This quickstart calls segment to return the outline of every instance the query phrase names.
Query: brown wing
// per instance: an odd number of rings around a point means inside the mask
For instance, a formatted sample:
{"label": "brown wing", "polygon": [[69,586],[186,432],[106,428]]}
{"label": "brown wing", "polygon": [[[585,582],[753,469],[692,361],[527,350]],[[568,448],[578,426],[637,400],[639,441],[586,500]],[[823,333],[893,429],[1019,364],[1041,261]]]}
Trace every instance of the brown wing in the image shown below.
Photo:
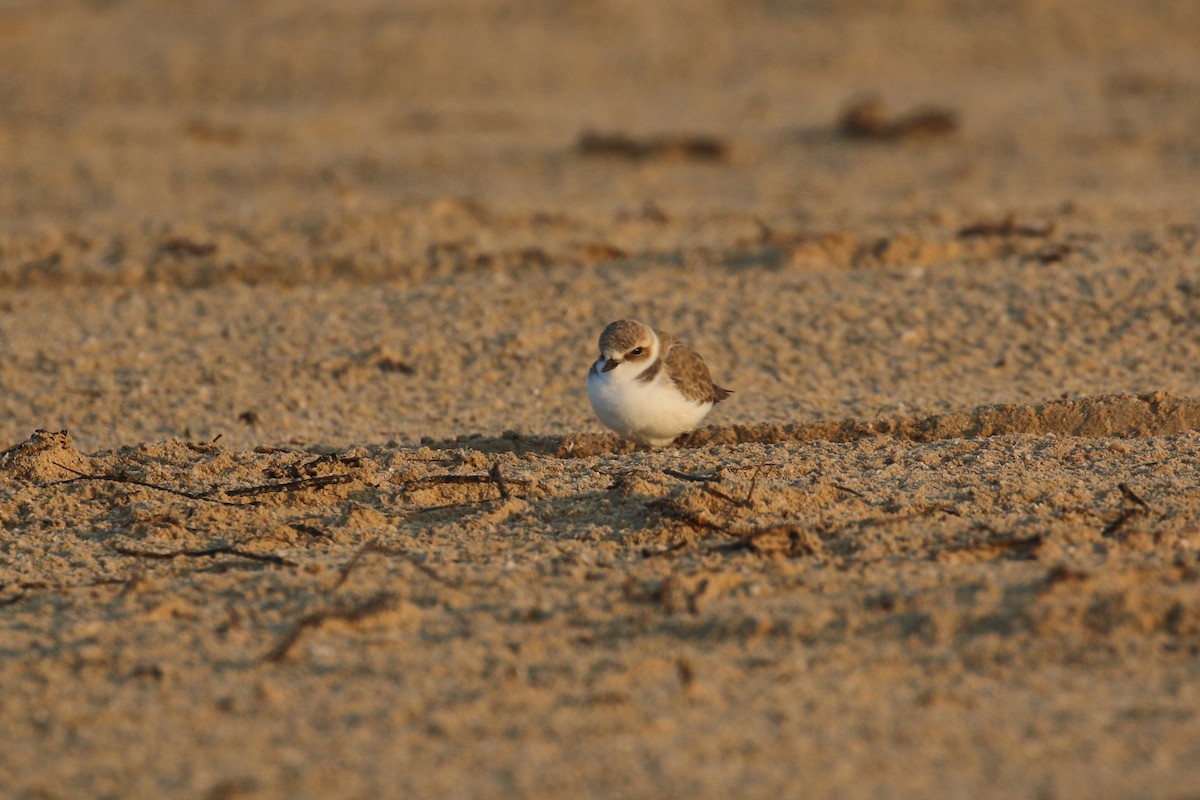
{"label": "brown wing", "polygon": [[699,354],[687,346],[673,341],[665,356],[665,363],[674,382],[682,394],[689,399],[698,402],[719,402],[729,396],[732,391],[714,385],[709,371]]}

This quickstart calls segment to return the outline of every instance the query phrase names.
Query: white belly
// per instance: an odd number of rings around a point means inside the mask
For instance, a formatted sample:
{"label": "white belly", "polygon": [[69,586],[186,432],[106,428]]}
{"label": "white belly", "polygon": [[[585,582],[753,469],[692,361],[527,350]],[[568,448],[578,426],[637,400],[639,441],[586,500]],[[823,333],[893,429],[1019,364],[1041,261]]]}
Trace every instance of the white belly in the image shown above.
{"label": "white belly", "polygon": [[659,446],[668,444],[681,434],[693,430],[711,409],[713,403],[698,403],[684,398],[662,372],[650,384],[637,380],[621,381],[614,380],[609,373],[588,373],[588,390],[590,402],[597,415],[605,425],[623,437],[644,445]]}

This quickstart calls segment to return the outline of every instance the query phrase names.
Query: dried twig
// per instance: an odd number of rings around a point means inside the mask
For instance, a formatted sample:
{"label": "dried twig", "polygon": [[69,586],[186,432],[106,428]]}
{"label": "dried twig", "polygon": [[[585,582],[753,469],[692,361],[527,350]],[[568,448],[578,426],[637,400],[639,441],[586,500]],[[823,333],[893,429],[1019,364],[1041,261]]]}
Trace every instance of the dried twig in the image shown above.
{"label": "dried twig", "polygon": [[708,136],[670,135],[655,137],[638,138],[622,133],[600,133],[588,131],[581,134],[577,146],[578,152],[590,156],[613,156],[636,160],[652,158],[668,158],[717,161],[726,159],[730,147],[722,140]]}
{"label": "dried twig", "polygon": [[[976,550],[997,551],[1001,552],[1012,551],[1022,551],[1028,554],[1032,554],[1042,545],[1044,538],[1042,534],[1033,534],[1028,536],[998,536],[998,538],[988,538],[972,541],[950,544],[941,549],[937,553],[952,553]],[[994,528],[985,524],[979,524],[976,529],[993,535],[998,533]]]}
{"label": "dried twig", "polygon": [[121,473],[107,473],[99,474],[85,473],[58,462],[53,462],[57,466],[78,476],[54,482],[50,485],[59,485],[84,480],[102,481],[132,485],[155,490],[198,501],[209,502],[234,507],[257,505],[257,501],[245,502],[236,502],[219,499],[212,495],[220,493],[233,497],[248,497],[274,492],[292,491],[319,488],[326,486],[343,484],[354,480],[353,475],[341,474],[304,478],[285,482],[227,489],[215,488],[200,492],[195,492],[153,483]]}
{"label": "dried twig", "polygon": [[961,228],[957,234],[960,238],[985,237],[1011,237],[1044,238],[1050,236],[1054,231],[1054,224],[1049,224],[1041,227],[1018,224],[1016,214],[1010,214],[999,221],[982,221]]}
{"label": "dried twig", "polygon": [[295,563],[278,555],[266,553],[255,553],[241,550],[232,545],[219,545],[207,548],[197,549],[186,549],[171,551],[142,550],[121,545],[113,545],[113,550],[123,555],[133,556],[159,560],[169,560],[181,557],[197,558],[227,555],[283,566],[295,566]]}
{"label": "dried twig", "polygon": [[392,605],[395,598],[391,592],[382,592],[373,596],[363,603],[353,606],[320,610],[307,615],[298,620],[292,627],[263,658],[263,662],[278,663],[285,658],[307,630],[318,627],[327,620],[338,619],[354,622],[384,611]]}
{"label": "dried twig", "polygon": [[888,117],[880,100],[871,96],[857,101],[847,108],[839,121],[839,131],[843,136],[862,139],[893,140],[927,139],[955,134],[960,125],[955,111],[936,107],[921,107],[894,119]]}
{"label": "dried twig", "polygon": [[1148,512],[1152,510],[1149,504],[1132,490],[1126,483],[1119,483],[1118,488],[1122,495],[1127,499],[1136,504],[1143,510]]}
{"label": "dried twig", "polygon": [[[752,507],[753,496],[756,490],[757,481],[762,469],[760,465],[752,477],[747,496],[743,499],[734,498],[722,490],[703,482],[700,488],[704,492],[740,508],[748,509]],[[687,480],[703,481],[703,479],[696,476],[688,476],[682,473],[675,473],[667,469],[667,474]]]}
{"label": "dried twig", "polygon": [[1127,508],[1120,512],[1116,518],[1105,527],[1101,534],[1104,537],[1112,537],[1132,518],[1145,512],[1140,508]]}
{"label": "dried twig", "polygon": [[460,475],[452,474],[436,475],[407,481],[405,485],[422,484],[479,484],[492,483],[496,485],[498,492],[498,497],[453,502],[420,508],[410,513],[418,514],[490,503],[498,499],[503,500],[511,499],[512,495],[508,487],[509,483],[525,485],[528,481],[506,479],[501,473],[499,462],[495,462],[485,475]]}
{"label": "dried twig", "polygon": [[738,507],[745,508],[749,507],[747,500],[736,499],[721,490],[711,486],[703,485],[700,488],[706,493],[723,500]]}
{"label": "dried twig", "polygon": [[[464,475],[458,474],[439,474],[406,480],[400,485],[407,487],[426,485],[465,485],[493,483],[496,481],[495,474],[499,472],[499,463],[495,462],[487,474]],[[505,485],[512,483],[519,485],[526,485],[528,481],[502,478]]]}
{"label": "dried twig", "polygon": [[1132,507],[1123,509],[1114,520],[1107,525],[1102,532],[1102,536],[1111,537],[1115,535],[1134,517],[1151,512],[1151,506],[1125,483],[1119,483],[1117,487],[1124,499],[1136,504]]}
{"label": "dried twig", "polygon": [[301,533],[317,538],[324,538],[330,536],[327,531],[317,526],[298,521],[288,522],[288,527]]}
{"label": "dried twig", "polygon": [[1059,563],[1050,569],[1047,573],[1044,584],[1037,589],[1038,594],[1044,594],[1051,591],[1056,585],[1082,582],[1088,580],[1092,577],[1088,572],[1074,568],[1064,563]]}
{"label": "dried twig", "polygon": [[360,547],[342,569],[330,590],[335,590],[341,587],[346,581],[351,573],[366,555],[373,553],[389,556],[401,557],[432,579],[443,585],[454,588],[459,588],[462,583],[448,580],[409,551],[380,544],[377,539],[371,539]]}
{"label": "dried twig", "polygon": [[423,507],[410,512],[413,514],[421,514],[457,508],[462,508],[495,502],[499,498],[482,498],[477,500],[461,501]]}
{"label": "dried twig", "polygon": [[691,542],[685,539],[660,549],[654,549],[647,547],[641,549],[640,553],[643,558],[648,558],[659,557],[669,555],[682,549],[688,546]]}
{"label": "dried twig", "polygon": [[[951,506],[942,504],[918,502],[903,506],[891,501],[884,510],[895,510],[895,514],[877,521],[881,523],[895,522],[941,514],[957,517],[962,517],[961,512]],[[902,509],[906,513],[899,513]]]}
{"label": "dried twig", "polygon": [[362,460],[362,456],[348,456],[335,452],[317,455],[312,459],[297,467],[298,470],[311,471],[316,465],[333,462],[337,462],[349,466],[357,466]]}
{"label": "dried twig", "polygon": [[499,462],[497,461],[491,467],[488,474],[491,480],[495,482],[499,492],[500,498],[505,500],[510,499],[511,495],[506,487],[504,478],[501,473]]}
{"label": "dried twig", "polygon": [[700,530],[713,531],[732,536],[738,536],[743,534],[732,531],[717,524],[704,519],[694,513],[688,512],[683,512],[677,509],[668,510],[666,516],[669,518],[682,523],[696,530]]}
{"label": "dried twig", "polygon": [[690,474],[681,472],[670,468],[663,469],[664,474],[681,480],[706,483],[713,482],[718,482],[721,480],[720,476],[711,474]]}
{"label": "dried twig", "polygon": [[280,492],[321,488],[327,486],[344,484],[354,480],[354,476],[347,474],[335,474],[331,475],[312,477],[277,483],[221,490],[225,495],[238,497],[253,496],[274,492]]}
{"label": "dried twig", "polygon": [[750,508],[752,504],[753,498],[756,488],[758,479],[762,471],[763,467],[759,466],[752,475],[751,482],[743,507]]}
{"label": "dried twig", "polygon": [[240,503],[222,500],[208,496],[212,492],[197,493],[149,482],[118,473],[91,474],[83,472],[57,462],[52,462],[57,466],[69,472],[74,473],[77,477],[53,482],[49,485],[60,485],[85,480],[119,483],[138,486],[159,491],[194,500],[215,503],[228,506],[237,506],[252,505],[248,503]]}
{"label": "dried twig", "polygon": [[465,484],[481,484],[493,481],[490,475],[437,474],[403,481],[402,486],[408,487],[422,485]]}
{"label": "dried twig", "polygon": [[0,607],[4,607],[18,603],[28,597],[30,591],[48,591],[63,592],[71,590],[117,585],[127,586],[136,578],[100,578],[95,580],[74,584],[53,584],[42,581],[24,581],[4,586],[0,586],[0,590],[11,588],[15,590],[14,594],[0,599]]}
{"label": "dried twig", "polygon": [[737,535],[733,541],[709,547],[706,552],[712,553],[717,552],[726,553],[746,551],[761,555],[779,554],[789,556],[814,555],[821,551],[820,540],[812,533],[793,525],[784,524],[772,526]]}

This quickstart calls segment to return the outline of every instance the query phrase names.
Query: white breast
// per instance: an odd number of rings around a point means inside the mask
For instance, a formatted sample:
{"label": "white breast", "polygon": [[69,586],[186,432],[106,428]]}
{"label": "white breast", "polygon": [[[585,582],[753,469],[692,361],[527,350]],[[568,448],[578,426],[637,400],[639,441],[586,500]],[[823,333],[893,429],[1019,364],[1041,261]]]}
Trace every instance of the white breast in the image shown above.
{"label": "white breast", "polygon": [[588,389],[591,405],[602,422],[623,437],[644,445],[659,446],[668,444],[681,434],[693,430],[711,409],[712,403],[700,403],[687,399],[677,390],[663,369],[650,383],[614,374],[624,371],[620,367],[609,372],[588,372]]}

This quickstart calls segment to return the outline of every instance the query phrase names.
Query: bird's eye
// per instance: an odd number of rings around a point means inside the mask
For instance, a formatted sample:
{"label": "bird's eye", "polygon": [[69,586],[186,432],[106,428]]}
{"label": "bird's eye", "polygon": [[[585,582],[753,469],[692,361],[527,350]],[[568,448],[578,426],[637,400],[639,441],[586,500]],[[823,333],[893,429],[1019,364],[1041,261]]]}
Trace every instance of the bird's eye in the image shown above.
{"label": "bird's eye", "polygon": [[630,351],[630,355],[635,357],[643,354],[643,347],[637,347]]}

